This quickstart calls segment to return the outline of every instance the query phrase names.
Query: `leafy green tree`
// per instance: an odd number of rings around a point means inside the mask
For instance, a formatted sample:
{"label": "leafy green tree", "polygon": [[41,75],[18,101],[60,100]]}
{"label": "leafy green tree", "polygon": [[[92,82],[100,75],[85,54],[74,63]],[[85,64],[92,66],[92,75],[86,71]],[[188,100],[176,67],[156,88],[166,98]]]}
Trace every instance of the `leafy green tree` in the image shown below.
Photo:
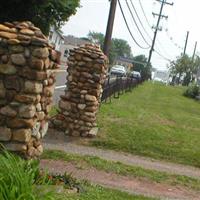
{"label": "leafy green tree", "polygon": [[141,76],[143,80],[146,80],[151,79],[152,67],[151,63],[150,65],[147,65],[147,61],[148,61],[147,57],[144,55],[139,55],[137,56],[136,56],[133,58],[135,62],[133,63],[134,67],[134,71],[137,71],[141,73]]}
{"label": "leafy green tree", "polygon": [[[111,46],[109,54],[109,60],[111,65],[117,57],[125,57],[130,58],[134,57],[132,55],[131,48],[127,41],[122,39],[113,38],[111,42]],[[93,42],[100,45],[101,49],[103,49],[104,39],[105,37],[103,33],[97,32],[89,32],[88,35],[88,39]]]}
{"label": "leafy green tree", "polygon": [[32,22],[37,26],[47,35],[49,31],[50,26],[53,25],[57,28],[58,28],[65,23],[64,22],[68,21],[69,17],[74,14],[75,14],[77,9],[80,5],[80,0],[6,0],[1,1],[0,10],[0,23],[7,21],[26,21],[28,20]]}
{"label": "leafy green tree", "polygon": [[[184,56],[178,56],[176,60],[171,62],[169,67],[170,69],[170,74],[172,78],[172,82],[175,83],[180,84],[180,83],[184,85],[188,85],[194,80],[195,76],[197,73],[197,71],[200,66],[200,59],[198,56],[194,59],[193,59],[187,55],[182,55]],[[183,78],[183,82],[182,80]]]}

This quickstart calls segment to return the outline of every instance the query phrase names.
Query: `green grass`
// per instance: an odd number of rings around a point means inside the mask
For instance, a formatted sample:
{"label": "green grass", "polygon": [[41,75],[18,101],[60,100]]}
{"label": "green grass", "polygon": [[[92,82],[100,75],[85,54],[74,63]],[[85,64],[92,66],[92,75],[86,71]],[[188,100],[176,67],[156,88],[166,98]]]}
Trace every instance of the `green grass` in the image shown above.
{"label": "green grass", "polygon": [[51,192],[41,193],[35,192],[36,183],[37,184],[47,184],[43,178],[38,179],[39,175],[39,163],[33,160],[31,161],[27,161],[23,160],[17,156],[11,154],[7,152],[2,152],[1,150],[0,159],[0,199],[3,200],[28,200],[26,199],[33,200],[52,200],[54,194]]}
{"label": "green grass", "polygon": [[182,186],[196,190],[200,191],[200,180],[199,180],[185,176],[168,174],[168,173],[145,169],[138,167],[126,165],[119,162],[106,161],[106,160],[97,157],[91,156],[83,156],[68,154],[62,151],[54,150],[46,150],[42,156],[43,159],[64,160],[64,161],[73,162],[76,166],[78,168],[88,168],[93,167],[99,170],[102,170],[107,172],[111,172],[122,175],[126,176],[130,176],[155,182],[160,183],[165,183],[173,186],[174,185]]}
{"label": "green grass", "polygon": [[101,107],[98,117],[98,122],[100,129],[98,137],[90,142],[89,144],[97,147],[117,150],[139,155],[151,157],[157,159],[161,159],[174,162],[186,164],[200,167],[200,103],[194,100],[182,96],[184,88],[180,87],[167,86],[156,83],[147,82],[135,89],[130,93],[123,94],[119,99],[113,99],[112,103],[104,104]]}
{"label": "green grass", "polygon": [[84,188],[84,192],[77,194],[66,194],[58,195],[56,200],[65,200],[63,199],[72,200],[157,200],[153,198],[142,197],[144,196],[133,195],[130,195],[124,192],[116,191],[118,190],[107,189],[103,187],[95,185],[93,185],[85,184]]}
{"label": "green grass", "polygon": [[56,116],[54,115],[58,114],[58,108],[59,110],[58,106],[54,106],[56,105],[52,106],[51,111],[50,109],[49,116],[51,117]]}

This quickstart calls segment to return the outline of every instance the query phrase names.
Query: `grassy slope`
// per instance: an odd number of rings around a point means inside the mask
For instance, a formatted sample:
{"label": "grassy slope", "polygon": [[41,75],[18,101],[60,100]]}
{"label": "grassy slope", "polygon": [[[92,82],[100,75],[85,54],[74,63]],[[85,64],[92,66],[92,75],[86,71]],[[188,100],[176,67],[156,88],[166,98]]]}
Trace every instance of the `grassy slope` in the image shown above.
{"label": "grassy slope", "polygon": [[59,195],[57,196],[57,200],[65,200],[63,199],[72,200],[156,200],[156,199],[144,197],[142,196],[130,195],[126,193],[115,190],[107,189],[100,186],[98,186],[86,184],[84,188],[85,192],[78,194],[67,194]]}
{"label": "grassy slope", "polygon": [[161,172],[153,170],[144,169],[140,167],[131,166],[123,164],[119,162],[114,162],[105,160],[98,157],[90,156],[81,156],[73,154],[68,154],[62,151],[54,150],[45,150],[45,151],[42,156],[43,159],[47,159],[60,160],[71,162],[76,165],[77,168],[88,168],[93,167],[99,170],[101,170],[118,174],[125,176],[129,176],[147,180],[154,182],[168,184],[174,186],[174,185],[187,187],[195,190],[200,191],[200,180],[199,180],[185,176],[169,174],[164,172]]}
{"label": "grassy slope", "polygon": [[183,88],[181,87],[174,87],[146,82],[130,93],[120,96],[120,99],[113,100],[111,104],[106,104],[102,105],[98,118],[98,123],[100,127],[99,137],[98,137],[90,143],[95,146],[128,152],[135,154],[182,163],[200,167],[200,103],[182,96]]}

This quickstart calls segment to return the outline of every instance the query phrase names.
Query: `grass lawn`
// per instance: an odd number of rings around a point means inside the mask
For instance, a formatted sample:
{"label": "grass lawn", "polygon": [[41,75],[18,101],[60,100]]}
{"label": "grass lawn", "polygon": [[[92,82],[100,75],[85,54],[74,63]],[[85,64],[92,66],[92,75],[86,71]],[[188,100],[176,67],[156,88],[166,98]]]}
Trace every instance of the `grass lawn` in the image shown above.
{"label": "grass lawn", "polygon": [[98,147],[112,149],[150,157],[158,159],[162,159],[174,162],[186,164],[200,167],[200,103],[194,100],[182,96],[184,88],[182,87],[177,87],[167,86],[156,83],[147,82],[132,91],[132,93],[127,93],[121,96],[120,99],[114,99],[111,104],[102,104],[98,118],[98,122],[100,129],[98,137],[90,142],[90,145]]}
{"label": "grass lawn", "polygon": [[182,186],[193,189],[199,191],[200,191],[200,180],[199,180],[185,176],[169,174],[164,172],[160,172],[155,170],[152,170],[144,169],[140,167],[131,166],[123,164],[119,162],[108,161],[94,156],[82,156],[65,153],[66,152],[55,150],[45,150],[42,156],[43,159],[61,160],[66,161],[72,162],[74,164],[79,168],[83,169],[93,167],[99,170],[102,170],[108,172],[112,172],[120,175],[136,177],[136,178],[148,180],[153,182],[162,183],[168,184],[173,186],[177,185],[178,186]]}
{"label": "grass lawn", "polygon": [[65,200],[63,199],[72,200],[156,200],[156,199],[144,197],[142,196],[130,195],[126,193],[115,190],[107,189],[100,186],[85,184],[84,189],[86,191],[79,194],[67,194],[57,195],[57,196],[56,200]]}

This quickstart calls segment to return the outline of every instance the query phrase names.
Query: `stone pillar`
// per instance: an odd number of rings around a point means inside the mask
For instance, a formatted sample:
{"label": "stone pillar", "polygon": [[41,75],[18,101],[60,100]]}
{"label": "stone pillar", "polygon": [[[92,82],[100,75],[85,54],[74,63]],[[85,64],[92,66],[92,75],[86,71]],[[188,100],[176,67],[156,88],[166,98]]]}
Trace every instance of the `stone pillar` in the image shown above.
{"label": "stone pillar", "polygon": [[102,86],[105,80],[107,71],[107,59],[100,49],[98,45],[87,44],[78,48],[77,48],[70,51],[70,55],[68,59],[68,67],[67,88],[64,95],[61,96],[61,100],[59,102],[60,113],[52,120],[55,126],[62,129],[71,136],[84,136],[82,137],[92,136],[96,135],[97,131],[96,117],[101,99],[102,91]]}
{"label": "stone pillar", "polygon": [[52,97],[54,91],[55,75],[53,69],[57,68],[57,54],[48,43],[47,38],[42,33],[39,28],[35,27],[31,22],[15,22],[9,23],[0,24],[0,143],[7,149],[18,153],[28,158],[31,157],[37,157],[42,153],[43,149],[40,140],[46,133],[48,128],[48,113],[51,107]]}

